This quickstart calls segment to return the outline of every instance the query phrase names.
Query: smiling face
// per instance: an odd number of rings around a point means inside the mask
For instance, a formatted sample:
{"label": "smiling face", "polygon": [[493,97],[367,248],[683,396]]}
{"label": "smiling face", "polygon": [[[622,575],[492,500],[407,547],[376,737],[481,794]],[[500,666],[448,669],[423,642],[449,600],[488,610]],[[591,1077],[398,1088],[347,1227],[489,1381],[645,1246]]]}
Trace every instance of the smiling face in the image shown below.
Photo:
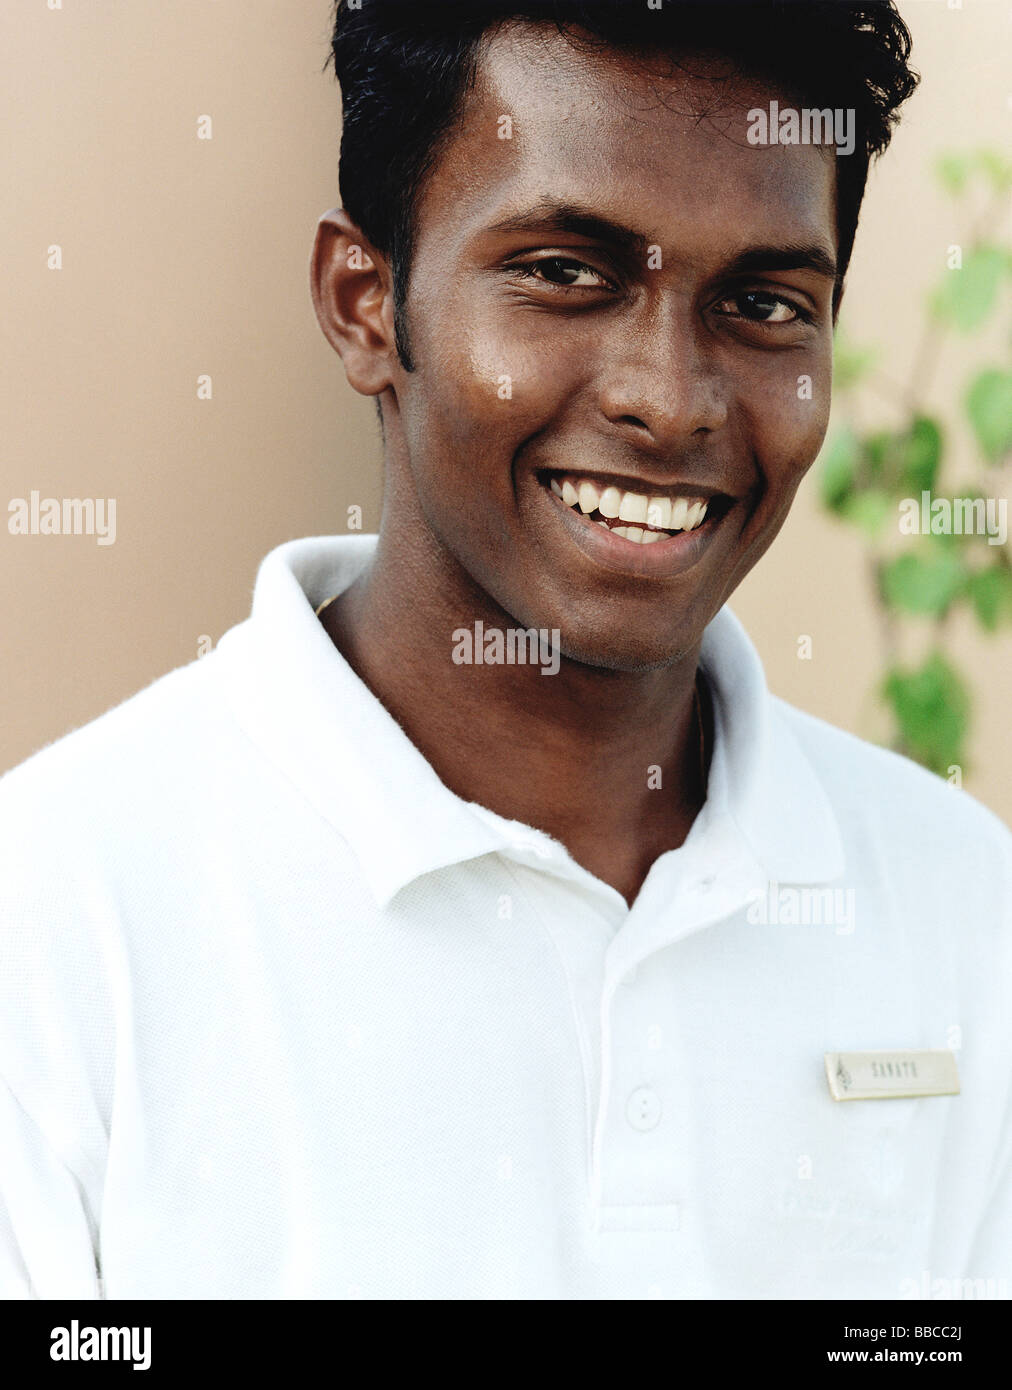
{"label": "smiling face", "polygon": [[746,140],[748,109],[791,97],[755,82],[712,83],[703,59],[683,60],[691,76],[654,56],[650,72],[612,48],[582,54],[551,28],[526,24],[505,27],[488,40],[461,125],[443,150],[419,200],[406,315],[415,370],[407,373],[391,353],[389,374],[397,409],[385,402],[389,477],[382,536],[393,547],[423,526],[443,584],[457,581],[460,597],[479,588],[519,626],[561,630],[564,656],[595,666],[628,671],[663,666],[696,649],[704,628],[775,537],[824,438],[830,407],[835,237],[833,151],[811,146],[756,146]]}

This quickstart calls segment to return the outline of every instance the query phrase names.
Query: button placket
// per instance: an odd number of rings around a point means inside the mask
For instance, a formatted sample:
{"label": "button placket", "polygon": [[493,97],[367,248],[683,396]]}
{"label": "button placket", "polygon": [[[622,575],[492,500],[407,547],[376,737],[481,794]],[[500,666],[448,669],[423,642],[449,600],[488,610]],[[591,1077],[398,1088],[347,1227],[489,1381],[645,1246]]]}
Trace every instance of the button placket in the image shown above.
{"label": "button placket", "polygon": [[[687,1069],[691,1062],[677,1036],[677,1020],[671,1018],[670,968],[680,942],[728,918],[745,907],[760,869],[742,841],[725,835],[689,866],[681,863],[677,879],[668,886],[658,881],[636,904],[609,947],[601,1003],[601,1087],[594,1142],[593,1189],[597,1229],[682,1230],[695,1149],[690,1136],[678,1130],[691,1094]],[[647,1041],[650,1036],[667,1039],[663,1043]]]}
{"label": "button placket", "polygon": [[726,868],[720,872],[705,871],[685,881],[661,917],[640,921],[637,915],[638,904],[633,907],[629,919],[609,949],[606,966],[608,987],[635,987],[638,968],[644,960],[700,930],[705,930],[744,909],[754,897],[757,887],[765,882],[761,872],[753,862],[742,859],[739,852],[732,859],[729,854]]}
{"label": "button placket", "polygon": [[663,1017],[664,982],[652,972],[641,973],[633,985],[626,977],[621,990],[614,987],[602,997],[602,1086],[596,1130],[594,1177],[595,1219],[599,1230],[672,1229],[673,1214],[682,1199],[679,1180],[681,1164],[677,1130],[673,1125],[667,1084],[669,1065],[656,1043],[649,1040]]}

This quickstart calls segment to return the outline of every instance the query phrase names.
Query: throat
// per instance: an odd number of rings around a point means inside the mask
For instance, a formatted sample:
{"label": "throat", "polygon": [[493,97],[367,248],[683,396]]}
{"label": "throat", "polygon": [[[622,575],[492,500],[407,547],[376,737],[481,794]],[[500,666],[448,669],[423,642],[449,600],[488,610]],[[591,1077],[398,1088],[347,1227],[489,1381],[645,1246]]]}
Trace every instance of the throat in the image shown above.
{"label": "throat", "polygon": [[699,678],[697,699],[691,677],[672,670],[614,676],[579,668],[547,678],[518,666],[452,665],[445,652],[434,653],[431,641],[414,640],[436,624],[419,624],[383,623],[365,583],[357,582],[321,611],[319,620],[341,654],[450,791],[507,819],[534,827],[562,843],[577,862],[632,903],[657,856],[682,845],[704,801],[712,734],[712,713],[705,680]]}

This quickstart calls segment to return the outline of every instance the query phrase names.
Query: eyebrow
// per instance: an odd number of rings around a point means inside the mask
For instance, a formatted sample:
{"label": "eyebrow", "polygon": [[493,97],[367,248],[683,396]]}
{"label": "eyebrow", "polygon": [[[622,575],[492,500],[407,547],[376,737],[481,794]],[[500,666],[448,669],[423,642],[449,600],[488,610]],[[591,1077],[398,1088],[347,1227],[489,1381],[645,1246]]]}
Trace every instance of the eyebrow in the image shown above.
{"label": "eyebrow", "polygon": [[[555,232],[582,235],[599,240],[630,258],[645,259],[651,244],[646,237],[619,223],[595,214],[591,209],[576,203],[562,202],[546,197],[528,209],[513,214],[491,225],[486,231],[496,234],[524,232]],[[722,272],[726,275],[740,275],[763,270],[808,269],[835,281],[837,274],[837,260],[822,243],[787,243],[751,247],[735,255]]]}
{"label": "eyebrow", "polygon": [[583,235],[600,240],[627,254],[645,257],[649,244],[645,237],[622,225],[597,215],[582,205],[554,200],[546,197],[528,209],[518,212],[490,226],[487,230],[493,233],[511,233],[527,231],[550,231]]}
{"label": "eyebrow", "polygon": [[780,270],[809,269],[835,281],[837,274],[837,260],[820,244],[793,244],[762,246],[747,249],[733,258],[724,272],[735,275],[762,270]]}

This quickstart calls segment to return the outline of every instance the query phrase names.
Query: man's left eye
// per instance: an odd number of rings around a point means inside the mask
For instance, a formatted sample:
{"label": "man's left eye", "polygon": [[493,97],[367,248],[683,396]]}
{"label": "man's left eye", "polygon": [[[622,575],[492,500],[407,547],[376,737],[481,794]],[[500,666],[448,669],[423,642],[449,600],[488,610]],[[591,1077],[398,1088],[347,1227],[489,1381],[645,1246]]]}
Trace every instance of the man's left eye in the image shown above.
{"label": "man's left eye", "polygon": [[[729,317],[743,317],[752,322],[766,324],[791,323],[809,321],[809,316],[800,306],[774,293],[762,291],[751,291],[737,294],[720,301],[721,305],[734,304],[746,306],[740,314],[729,313]],[[727,313],[719,305],[718,312]]]}

